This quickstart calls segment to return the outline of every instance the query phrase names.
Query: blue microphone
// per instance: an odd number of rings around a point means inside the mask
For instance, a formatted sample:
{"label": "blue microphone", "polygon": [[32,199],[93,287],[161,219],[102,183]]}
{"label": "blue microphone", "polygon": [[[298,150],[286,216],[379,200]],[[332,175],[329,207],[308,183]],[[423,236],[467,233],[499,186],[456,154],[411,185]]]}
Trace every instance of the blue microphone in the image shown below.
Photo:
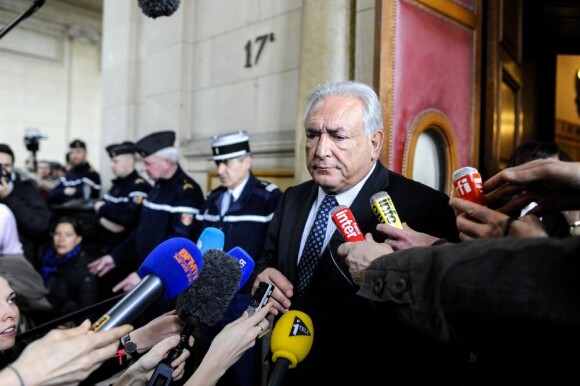
{"label": "blue microphone", "polygon": [[203,255],[208,249],[217,249],[222,250],[224,246],[225,241],[225,237],[224,233],[220,230],[214,227],[206,227],[202,232],[197,242],[197,246]]}
{"label": "blue microphone", "polygon": [[203,267],[203,256],[197,246],[190,239],[176,237],[159,244],[147,257],[139,268],[139,274],[142,279],[136,287],[130,291],[113,307],[92,325],[92,331],[106,331],[115,327],[131,322],[147,307],[162,295],[166,299],[174,298],[189,287],[198,278]]}
{"label": "blue microphone", "polygon": [[239,288],[242,288],[252,274],[255,264],[253,260],[249,255],[243,248],[239,247],[235,247],[227,252],[228,255],[237,259],[240,265],[242,276],[240,282]]}

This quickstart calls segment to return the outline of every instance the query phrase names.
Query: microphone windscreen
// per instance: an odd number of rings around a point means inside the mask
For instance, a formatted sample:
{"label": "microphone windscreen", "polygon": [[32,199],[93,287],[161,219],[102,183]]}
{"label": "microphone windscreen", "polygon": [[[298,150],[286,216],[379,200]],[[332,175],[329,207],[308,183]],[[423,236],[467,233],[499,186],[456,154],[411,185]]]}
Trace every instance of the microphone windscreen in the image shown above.
{"label": "microphone windscreen", "polygon": [[194,325],[203,324],[209,326],[215,325],[221,318],[238,289],[241,276],[241,272],[238,261],[225,253],[224,251],[215,249],[210,249],[203,256],[204,263],[203,268],[199,277],[189,288],[177,297],[176,306],[176,310],[179,318],[189,324]]}
{"label": "microphone windscreen", "polygon": [[160,16],[170,16],[177,11],[180,4],[180,0],[138,0],[138,4],[142,11],[145,15],[152,18],[156,18]]}
{"label": "microphone windscreen", "polygon": [[239,288],[242,288],[252,274],[255,265],[254,261],[244,249],[240,247],[235,247],[226,253],[239,261],[242,276],[240,281]]}
{"label": "microphone windscreen", "polygon": [[191,240],[185,238],[177,237],[166,240],[157,246],[146,258],[140,267],[138,272],[141,278],[149,274],[159,278],[164,285],[164,291],[163,298],[168,299],[173,298],[184,291],[198,278],[203,267],[203,258],[201,253],[197,247]]}
{"label": "microphone windscreen", "polygon": [[206,227],[202,232],[197,242],[197,246],[203,255],[208,249],[223,249],[225,241],[225,236],[223,232],[217,228],[213,227]]}
{"label": "microphone windscreen", "polygon": [[286,358],[290,363],[288,368],[293,368],[308,355],[312,346],[314,337],[314,331],[311,318],[304,312],[296,310],[290,310],[283,314],[274,326],[271,337],[270,347],[273,354],[272,358],[275,363],[278,358]]}

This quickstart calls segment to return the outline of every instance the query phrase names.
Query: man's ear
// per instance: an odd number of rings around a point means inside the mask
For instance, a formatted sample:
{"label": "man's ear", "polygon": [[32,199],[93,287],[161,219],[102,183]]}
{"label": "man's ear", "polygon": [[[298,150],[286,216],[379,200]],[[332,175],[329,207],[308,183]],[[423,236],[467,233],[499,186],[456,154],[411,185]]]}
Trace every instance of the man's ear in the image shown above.
{"label": "man's ear", "polygon": [[372,161],[374,161],[379,158],[380,154],[380,151],[382,147],[384,137],[384,133],[381,129],[381,131],[377,131],[372,134],[370,140],[370,145],[371,157]]}

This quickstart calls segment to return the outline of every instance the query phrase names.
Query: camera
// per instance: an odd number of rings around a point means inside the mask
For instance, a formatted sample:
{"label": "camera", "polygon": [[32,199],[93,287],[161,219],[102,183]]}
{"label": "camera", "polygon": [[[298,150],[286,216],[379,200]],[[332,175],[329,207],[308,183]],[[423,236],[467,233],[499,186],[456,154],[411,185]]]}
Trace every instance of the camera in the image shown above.
{"label": "camera", "polygon": [[24,143],[28,151],[35,153],[39,150],[39,141],[43,139],[47,139],[46,136],[41,135],[39,130],[35,128],[27,128],[25,131]]}

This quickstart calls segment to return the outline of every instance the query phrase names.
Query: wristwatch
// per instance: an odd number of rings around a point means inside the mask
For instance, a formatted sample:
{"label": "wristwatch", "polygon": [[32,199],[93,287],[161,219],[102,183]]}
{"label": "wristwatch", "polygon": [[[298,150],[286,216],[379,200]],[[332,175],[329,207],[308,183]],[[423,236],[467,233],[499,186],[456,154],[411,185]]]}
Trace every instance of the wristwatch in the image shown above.
{"label": "wristwatch", "polygon": [[131,340],[130,334],[126,334],[121,338],[122,344],[125,350],[125,352],[133,356],[137,356],[138,355],[137,350],[137,346],[135,342]]}

